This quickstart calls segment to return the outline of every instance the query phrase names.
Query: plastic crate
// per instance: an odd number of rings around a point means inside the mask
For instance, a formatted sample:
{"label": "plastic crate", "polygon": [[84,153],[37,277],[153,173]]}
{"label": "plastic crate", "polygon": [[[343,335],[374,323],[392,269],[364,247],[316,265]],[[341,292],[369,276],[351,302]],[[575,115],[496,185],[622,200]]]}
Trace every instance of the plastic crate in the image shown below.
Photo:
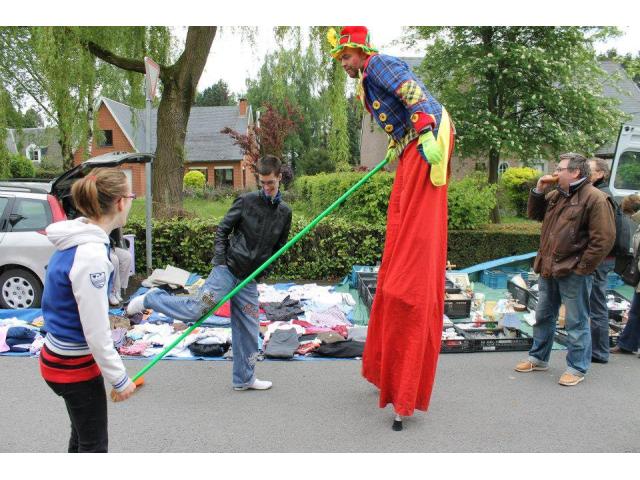
{"label": "plastic crate", "polygon": [[365,290],[364,295],[361,297],[364,304],[368,311],[370,312],[372,307],[373,301],[373,297],[374,299],[376,289],[375,285],[371,286]]}
{"label": "plastic crate", "polygon": [[[474,346],[471,341],[465,338],[460,339],[451,339],[447,340],[443,339],[441,341],[441,348],[440,353],[474,353]],[[452,327],[456,330],[459,336],[463,336],[458,328]],[[452,328],[451,326],[443,327],[443,332],[447,328]]]}
{"label": "plastic crate", "polygon": [[[609,319],[619,323],[622,321],[623,314],[628,310],[624,309],[609,309],[608,311]],[[613,295],[617,302],[624,301],[630,301],[625,297],[623,296],[616,291],[612,290],[608,290],[606,296]]]}
{"label": "plastic crate", "polygon": [[509,280],[507,287],[508,291],[512,294],[513,298],[519,303],[523,305],[528,306],[529,294],[530,294],[529,290],[521,287],[513,282],[514,281]]}
{"label": "plastic crate", "polygon": [[537,306],[538,301],[538,297],[537,292],[533,292],[529,291],[528,295],[528,299],[526,305],[529,310],[535,310]]}
{"label": "plastic crate", "polygon": [[371,285],[376,285],[378,273],[376,272],[370,272],[360,271],[356,273],[357,279],[357,285],[356,287],[361,298],[365,298],[366,290]]}
{"label": "plastic crate", "polygon": [[354,289],[356,289],[358,285],[358,272],[373,273],[377,273],[379,267],[375,266],[353,265],[351,273],[349,277],[349,286]]}
{"label": "plastic crate", "polygon": [[[497,336],[504,330],[500,329],[483,328],[479,329],[464,329],[460,328],[462,335],[469,339],[473,346],[474,352],[486,352],[529,351],[533,344],[533,338],[528,334],[519,329],[513,328],[507,328],[510,332],[515,332],[516,337],[501,337]],[[495,338],[474,338],[478,335],[491,336],[495,336]]]}
{"label": "plastic crate", "polygon": [[607,289],[612,290],[624,284],[623,280],[622,279],[619,275],[614,272],[609,272],[607,278]]}
{"label": "plastic crate", "polygon": [[459,287],[449,279],[445,279],[445,292],[448,293],[460,293],[461,291],[460,287]]}
{"label": "plastic crate", "polygon": [[505,272],[497,270],[484,270],[481,275],[481,282],[485,285],[490,288],[497,289],[502,289],[506,288],[508,279],[507,275]]}
{"label": "plastic crate", "polygon": [[448,299],[445,295],[444,307],[444,311],[445,315],[451,319],[468,318],[470,315],[472,299]]}

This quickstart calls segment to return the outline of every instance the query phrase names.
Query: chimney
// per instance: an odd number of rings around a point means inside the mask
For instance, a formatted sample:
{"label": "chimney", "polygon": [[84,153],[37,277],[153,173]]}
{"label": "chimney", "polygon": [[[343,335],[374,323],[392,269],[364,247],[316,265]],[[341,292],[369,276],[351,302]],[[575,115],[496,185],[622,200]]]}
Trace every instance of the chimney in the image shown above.
{"label": "chimney", "polygon": [[239,101],[238,105],[239,109],[239,117],[243,117],[247,115],[247,110],[248,102],[246,98],[240,98]]}

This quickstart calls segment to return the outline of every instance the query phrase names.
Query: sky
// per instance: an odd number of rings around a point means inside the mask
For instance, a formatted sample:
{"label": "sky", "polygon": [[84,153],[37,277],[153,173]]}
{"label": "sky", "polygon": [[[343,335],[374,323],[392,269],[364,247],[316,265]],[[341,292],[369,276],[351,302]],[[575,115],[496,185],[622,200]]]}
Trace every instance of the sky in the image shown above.
{"label": "sky", "polygon": [[[273,33],[273,26],[261,25],[258,29],[255,47],[250,46],[247,42],[242,40],[240,33],[228,27],[223,27],[214,40],[210,54],[198,87],[200,91],[222,79],[229,85],[231,91],[238,93],[246,93],[246,86],[245,79],[249,76],[254,77],[261,65],[265,54],[276,49],[276,44]],[[399,40],[403,34],[403,26],[387,26],[379,24],[372,24],[368,26],[372,43],[384,53],[399,56],[423,56],[419,49],[408,49],[402,45],[394,45],[393,42]],[[630,53],[637,54],[640,50],[640,25],[626,27],[619,27],[623,32],[623,37],[604,43],[597,43],[596,48],[600,54],[612,48],[616,48],[620,54]],[[186,27],[175,27],[174,31],[177,36],[183,40],[186,35]]]}

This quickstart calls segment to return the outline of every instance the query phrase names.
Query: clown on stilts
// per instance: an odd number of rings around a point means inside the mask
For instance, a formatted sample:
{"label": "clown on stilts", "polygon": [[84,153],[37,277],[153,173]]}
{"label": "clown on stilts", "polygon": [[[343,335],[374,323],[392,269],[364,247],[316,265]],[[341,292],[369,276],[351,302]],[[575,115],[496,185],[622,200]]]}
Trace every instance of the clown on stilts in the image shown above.
{"label": "clown on stilts", "polygon": [[386,237],[375,297],[372,307],[363,359],[362,375],[380,389],[379,405],[382,409],[391,402],[395,411],[394,430],[402,430],[402,417],[411,416],[415,410],[427,411],[430,401],[440,348],[444,308],[445,274],[447,251],[447,184],[450,171],[449,164],[454,144],[454,127],[446,110],[427,90],[422,82],[401,59],[379,53],[371,46],[367,28],[362,26],[346,26],[339,35],[332,28],[328,34],[332,56],[339,61],[348,75],[358,80],[358,95],[368,111],[390,138],[388,155],[399,161],[388,207]]}

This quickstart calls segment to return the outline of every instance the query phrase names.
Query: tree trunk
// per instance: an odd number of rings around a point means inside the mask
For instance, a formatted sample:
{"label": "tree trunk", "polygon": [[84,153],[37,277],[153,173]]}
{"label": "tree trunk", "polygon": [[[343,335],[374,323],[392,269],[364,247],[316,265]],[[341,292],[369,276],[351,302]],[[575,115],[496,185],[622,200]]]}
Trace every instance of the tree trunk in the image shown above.
{"label": "tree trunk", "polygon": [[154,217],[165,217],[182,208],[183,167],[185,158],[185,140],[190,112],[197,90],[197,85],[204,68],[217,28],[213,27],[189,27],[184,52],[174,66],[161,70],[161,79],[164,87],[160,104],[158,109],[157,128],[156,157],[153,167],[152,184]]}
{"label": "tree trunk", "polygon": [[[500,156],[499,150],[494,147],[491,147],[489,153],[489,183],[494,184],[498,182],[498,168]],[[491,221],[495,224],[500,223],[500,218],[499,207],[497,203],[491,213]]]}
{"label": "tree trunk", "polygon": [[[171,66],[160,65],[160,78],[163,88],[162,97],[158,108],[157,123],[156,158],[152,167],[153,217],[165,217],[182,210],[182,199],[183,165],[185,157],[185,148],[184,144],[191,107],[194,101],[198,82],[204,69],[211,46],[216,34],[217,27],[189,27],[184,50],[175,64]],[[86,48],[94,55],[111,64],[126,70],[145,74],[144,61],[121,57],[90,41],[85,43]]]}

